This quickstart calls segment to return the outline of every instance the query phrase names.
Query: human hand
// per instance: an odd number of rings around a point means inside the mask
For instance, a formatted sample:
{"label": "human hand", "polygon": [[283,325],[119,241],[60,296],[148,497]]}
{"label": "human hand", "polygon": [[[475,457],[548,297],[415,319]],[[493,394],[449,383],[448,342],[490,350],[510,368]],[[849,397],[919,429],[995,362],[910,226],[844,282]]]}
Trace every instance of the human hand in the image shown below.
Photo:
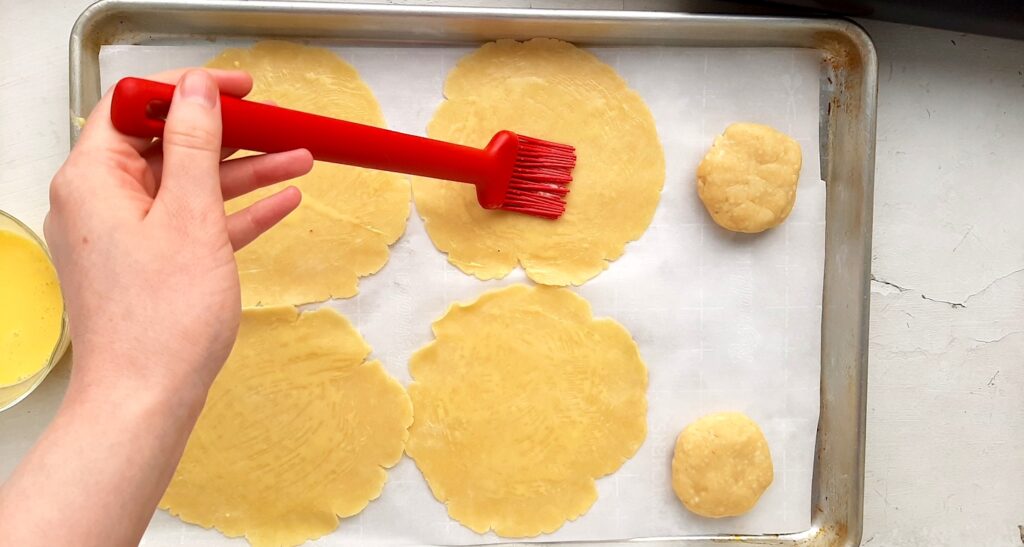
{"label": "human hand", "polygon": [[76,360],[70,389],[127,392],[165,388],[180,396],[193,395],[200,404],[234,343],[240,319],[240,291],[234,253],[297,208],[301,193],[291,186],[226,217],[223,201],[305,173],[313,167],[310,152],[302,150],[223,161],[220,108],[218,91],[240,97],[250,92],[252,81],[243,71],[190,70],[165,73],[149,78],[178,84],[167,118],[163,139],[155,142],[121,135],[110,122],[110,92],[94,108],[77,144],[50,185],[51,208],[43,228],[64,292]]}
{"label": "human hand", "polygon": [[240,320],[240,291],[234,253],[297,207],[301,196],[295,188],[287,188],[226,217],[223,200],[308,172],[313,163],[310,154],[303,150],[222,161],[219,91],[241,97],[251,89],[251,78],[242,72],[194,71],[161,74],[151,78],[179,83],[167,117],[162,143],[127,137],[116,131],[109,118],[110,93],[94,109],[77,144],[50,185],[51,210],[43,227],[64,292],[75,356],[71,382],[60,410],[14,473],[0,488],[0,525],[6,545],[129,545],[138,543],[172,475],[214,379],[232,347]]}

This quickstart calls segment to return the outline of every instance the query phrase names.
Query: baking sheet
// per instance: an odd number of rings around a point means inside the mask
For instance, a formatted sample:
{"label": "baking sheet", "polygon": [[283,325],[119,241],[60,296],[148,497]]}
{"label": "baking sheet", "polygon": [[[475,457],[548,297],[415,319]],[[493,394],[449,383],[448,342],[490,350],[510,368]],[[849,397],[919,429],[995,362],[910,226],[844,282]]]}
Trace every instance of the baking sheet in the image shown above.
{"label": "baking sheet", "polygon": [[[612,66],[645,98],[655,117],[666,158],[666,182],[659,208],[649,230],[602,274],[577,290],[593,304],[595,315],[612,317],[630,329],[650,370],[648,438],[637,454],[616,473],[598,481],[600,497],[588,513],[554,533],[535,540],[552,541],[644,538],[717,533],[748,534],[797,532],[810,527],[812,472],[819,397],[821,303],[824,254],[825,187],[819,174],[818,137],[820,56],[816,51],[795,49],[714,49],[667,47],[601,47],[589,49]],[[361,280],[359,296],[327,304],[348,315],[393,375],[408,384],[407,360],[411,353],[431,339],[429,326],[452,302],[471,300],[485,290],[526,280],[519,271],[500,281],[481,282],[456,270],[434,248],[414,212],[404,237],[392,247],[391,260],[379,274]],[[797,138],[805,155],[796,206],[783,227],[755,236],[728,233],[713,225],[698,200],[693,184],[696,166],[715,135],[736,120],[771,124]],[[775,481],[752,512],[734,519],[709,520],[690,515],[674,497],[669,482],[671,452],[676,434],[703,413],[738,409],[751,415],[765,430],[775,463]],[[337,531],[312,545],[425,543],[463,544],[502,542],[496,535],[479,536],[448,518],[443,505],[435,501],[413,462],[406,458],[392,470],[382,496],[361,514],[342,521]],[[421,135],[440,100],[444,76],[470,48],[446,47],[423,48],[346,46],[331,48],[355,66],[376,94],[390,128]],[[104,47],[99,55],[103,88],[125,75],[141,75],[178,66],[201,65],[231,41],[218,43]],[[158,512],[145,536],[144,545],[240,543]]]}

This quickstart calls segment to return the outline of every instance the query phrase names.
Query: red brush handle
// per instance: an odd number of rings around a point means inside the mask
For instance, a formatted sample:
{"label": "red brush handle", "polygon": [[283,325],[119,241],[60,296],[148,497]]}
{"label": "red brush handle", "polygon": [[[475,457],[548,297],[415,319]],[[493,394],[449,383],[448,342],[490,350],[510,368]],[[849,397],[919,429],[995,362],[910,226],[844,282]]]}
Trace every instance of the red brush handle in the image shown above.
{"label": "red brush handle", "polygon": [[[224,147],[271,153],[305,148],[318,160],[468,183],[483,183],[494,171],[495,158],[487,151],[406,134],[370,126],[240,99],[221,94]],[[164,129],[164,119],[156,112],[165,111],[173,96],[175,86],[138,78],[124,78],[115,87],[111,108],[111,118],[114,126],[123,133],[138,137],[160,138]]]}

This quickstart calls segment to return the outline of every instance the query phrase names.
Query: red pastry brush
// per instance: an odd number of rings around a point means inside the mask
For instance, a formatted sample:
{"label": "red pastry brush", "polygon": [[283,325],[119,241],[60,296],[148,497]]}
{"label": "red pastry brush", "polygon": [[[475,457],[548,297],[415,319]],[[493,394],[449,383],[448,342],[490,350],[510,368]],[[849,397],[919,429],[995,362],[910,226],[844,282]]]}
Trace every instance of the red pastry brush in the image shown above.
{"label": "red pastry brush", "polygon": [[[556,220],[565,210],[565,200],[576,159],[574,147],[501,131],[496,134],[484,150],[396,132],[384,129],[221,95],[224,147],[269,153],[305,148],[318,160],[474,184],[480,206],[490,209],[501,209]],[[164,117],[173,95],[174,85],[135,78],[124,78],[115,87],[111,108],[113,126],[123,133],[139,137],[161,137],[164,127]]]}

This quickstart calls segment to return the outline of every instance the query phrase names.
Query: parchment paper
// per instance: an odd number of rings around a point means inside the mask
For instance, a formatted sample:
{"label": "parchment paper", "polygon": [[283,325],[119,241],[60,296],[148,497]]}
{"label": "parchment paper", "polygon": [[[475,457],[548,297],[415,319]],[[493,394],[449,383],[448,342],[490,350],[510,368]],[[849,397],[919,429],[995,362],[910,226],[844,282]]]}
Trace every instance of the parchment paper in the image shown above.
{"label": "parchment paper", "polygon": [[[638,343],[650,371],[648,437],[638,453],[616,473],[598,481],[600,497],[588,513],[540,541],[644,538],[717,533],[786,533],[809,528],[812,467],[819,397],[821,299],[824,255],[824,186],[818,170],[819,57],[811,50],[644,47],[607,47],[590,49],[613,67],[643,96],[654,115],[667,161],[667,176],[661,202],[650,229],[603,273],[577,290],[592,303],[596,316],[610,316],[626,326]],[[526,280],[518,271],[502,281],[481,282],[456,270],[432,245],[414,211],[405,234],[392,248],[390,261],[379,274],[361,280],[359,296],[327,304],[348,315],[392,374],[408,385],[407,359],[413,351],[431,340],[430,326],[453,302],[470,300],[488,289]],[[759,235],[732,234],[717,227],[703,209],[695,190],[695,168],[715,136],[736,120],[767,123],[797,138],[804,158],[796,205],[785,225]],[[670,487],[670,461],[675,438],[684,426],[705,413],[729,410],[745,411],[763,427],[775,463],[775,480],[753,511],[739,518],[711,520],[689,514],[675,497]],[[480,536],[448,518],[411,460],[406,458],[391,471],[383,494],[359,515],[341,521],[338,531],[311,544],[322,545],[493,543],[503,541],[492,534]],[[390,128],[421,135],[441,99],[443,79],[468,48],[347,47],[333,48],[356,67],[379,99]],[[100,56],[104,89],[125,75],[143,75],[178,66],[202,65],[228,43],[104,47]],[[142,543],[148,545],[216,545],[245,543],[180,521],[159,510]]]}

